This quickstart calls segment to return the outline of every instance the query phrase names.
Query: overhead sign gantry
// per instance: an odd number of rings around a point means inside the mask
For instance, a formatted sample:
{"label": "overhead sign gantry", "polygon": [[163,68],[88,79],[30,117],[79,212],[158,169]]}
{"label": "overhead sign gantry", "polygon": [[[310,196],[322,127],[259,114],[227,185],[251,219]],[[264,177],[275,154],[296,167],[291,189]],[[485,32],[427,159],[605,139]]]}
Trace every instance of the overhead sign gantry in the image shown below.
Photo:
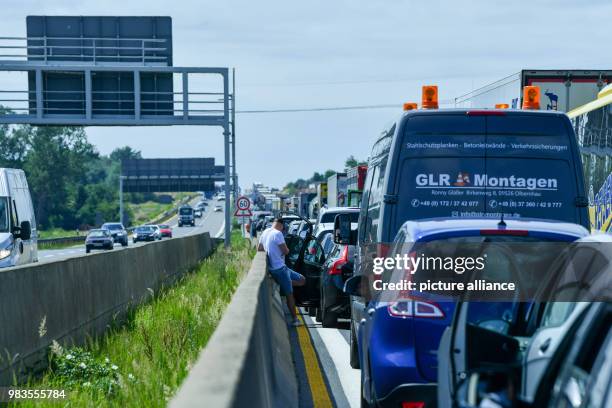
{"label": "overhead sign gantry", "polygon": [[[0,103],[1,107],[0,124],[56,125],[65,126],[163,126],[184,125],[217,126],[223,129],[225,153],[224,181],[226,197],[230,197],[231,186],[237,187],[234,138],[234,87],[230,88],[230,71],[224,67],[176,67],[172,65],[172,34],[170,17],[93,17],[71,16],[28,16],[27,21],[27,37],[0,37]],[[225,243],[229,246],[231,225],[230,200],[225,201]]]}

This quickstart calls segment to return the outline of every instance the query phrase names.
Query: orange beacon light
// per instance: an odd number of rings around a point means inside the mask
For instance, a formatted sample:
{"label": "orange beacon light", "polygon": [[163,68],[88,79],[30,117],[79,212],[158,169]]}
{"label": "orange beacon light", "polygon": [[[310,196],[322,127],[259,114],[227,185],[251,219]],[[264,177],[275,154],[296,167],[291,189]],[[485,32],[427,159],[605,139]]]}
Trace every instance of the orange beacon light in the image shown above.
{"label": "orange beacon light", "polygon": [[438,87],[434,85],[427,85],[422,87],[422,109],[438,109]]}
{"label": "orange beacon light", "polygon": [[523,102],[522,109],[535,110],[540,109],[540,87],[536,86],[525,86],[523,92]]}

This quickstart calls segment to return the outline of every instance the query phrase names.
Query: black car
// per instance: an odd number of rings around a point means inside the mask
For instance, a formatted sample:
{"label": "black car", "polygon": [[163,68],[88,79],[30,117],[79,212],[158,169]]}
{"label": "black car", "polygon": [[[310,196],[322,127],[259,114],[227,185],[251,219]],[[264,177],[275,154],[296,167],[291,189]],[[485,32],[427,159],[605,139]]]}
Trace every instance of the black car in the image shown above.
{"label": "black car", "polygon": [[118,223],[104,223],[101,227],[101,229],[105,229],[109,231],[113,238],[114,242],[121,243],[124,247],[128,245],[128,234],[126,230],[123,225],[124,224]]}
{"label": "black car", "polygon": [[135,243],[141,241],[154,241],[159,239],[157,229],[153,226],[145,225],[147,226],[142,226],[135,228],[133,235],[133,242]]}
{"label": "black car", "polygon": [[109,250],[113,249],[114,241],[111,234],[109,230],[105,229],[94,229],[89,232],[86,238],[85,246],[87,254],[93,249],[105,249]]}
{"label": "black car", "polygon": [[353,275],[355,249],[354,245],[334,244],[328,255],[321,271],[320,284],[320,305],[316,312],[317,316],[321,321],[323,327],[337,327],[338,318],[350,318],[350,308],[349,297],[343,290],[345,281]]}

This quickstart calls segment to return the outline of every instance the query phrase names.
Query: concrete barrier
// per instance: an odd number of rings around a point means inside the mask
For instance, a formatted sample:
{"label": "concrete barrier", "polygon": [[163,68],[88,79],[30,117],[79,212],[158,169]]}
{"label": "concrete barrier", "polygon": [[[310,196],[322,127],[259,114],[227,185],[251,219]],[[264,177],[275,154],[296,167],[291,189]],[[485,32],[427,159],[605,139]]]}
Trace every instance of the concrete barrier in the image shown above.
{"label": "concrete barrier", "polygon": [[266,272],[265,253],[259,252],[255,257],[248,274],[235,293],[219,325],[177,394],[170,404],[170,408],[202,407],[230,408],[228,407],[298,407],[298,387],[290,347],[288,331],[281,300],[277,286]]}
{"label": "concrete barrier", "polygon": [[129,309],[151,297],[153,293],[162,286],[172,284],[188,270],[195,266],[213,250],[214,242],[207,233],[151,243],[123,250],[103,252],[80,256],[55,262],[36,264],[0,270],[0,385],[11,384],[13,373],[19,377],[23,372],[42,369],[46,366],[48,348],[53,340],[66,344],[83,344],[89,335],[93,337],[103,334],[114,321],[121,320]]}

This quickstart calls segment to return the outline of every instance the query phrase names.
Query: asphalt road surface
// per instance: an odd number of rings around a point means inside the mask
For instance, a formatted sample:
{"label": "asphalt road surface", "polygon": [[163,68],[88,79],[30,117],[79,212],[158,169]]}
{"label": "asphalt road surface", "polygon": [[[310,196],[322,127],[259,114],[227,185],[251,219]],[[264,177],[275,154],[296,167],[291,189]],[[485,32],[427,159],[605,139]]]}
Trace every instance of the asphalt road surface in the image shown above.
{"label": "asphalt road surface", "polygon": [[[224,212],[214,212],[215,205],[219,204],[224,208],[223,201],[209,200],[206,210],[201,218],[196,218],[196,226],[192,227],[188,226],[178,227],[176,215],[164,223],[172,227],[173,238],[176,238],[192,234],[210,231],[211,237],[224,237]],[[65,259],[85,254],[85,244],[58,249],[40,250],[38,252],[39,262],[43,263]],[[128,249],[133,246],[145,245],[147,242],[141,242],[134,244],[130,238],[128,247],[123,247],[118,243],[115,244],[113,250],[123,250]],[[99,251],[93,250],[92,253]]]}
{"label": "asphalt road surface", "polygon": [[336,407],[360,407],[360,393],[361,375],[360,370],[351,368],[349,362],[350,342],[349,320],[339,319],[337,328],[324,328],[312,318],[308,314],[305,309],[300,308],[301,316],[307,330],[320,365],[320,371],[325,378],[331,398]]}

